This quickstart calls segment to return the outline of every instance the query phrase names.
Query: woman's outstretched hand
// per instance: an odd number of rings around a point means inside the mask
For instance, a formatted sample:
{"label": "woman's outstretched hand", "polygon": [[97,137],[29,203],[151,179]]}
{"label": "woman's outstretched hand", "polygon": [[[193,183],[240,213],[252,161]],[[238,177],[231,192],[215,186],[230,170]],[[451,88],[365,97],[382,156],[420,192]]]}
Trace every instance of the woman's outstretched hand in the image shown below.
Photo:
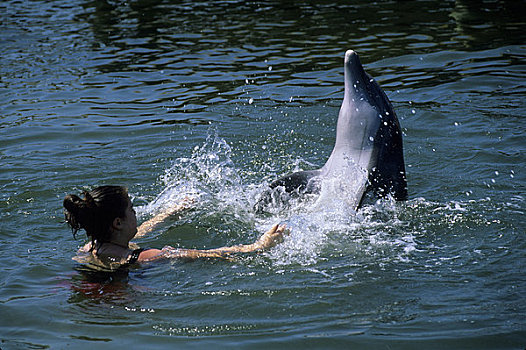
{"label": "woman's outstretched hand", "polygon": [[265,250],[270,248],[282,242],[284,238],[284,235],[289,233],[285,225],[276,224],[268,231],[261,236],[255,243],[257,249]]}

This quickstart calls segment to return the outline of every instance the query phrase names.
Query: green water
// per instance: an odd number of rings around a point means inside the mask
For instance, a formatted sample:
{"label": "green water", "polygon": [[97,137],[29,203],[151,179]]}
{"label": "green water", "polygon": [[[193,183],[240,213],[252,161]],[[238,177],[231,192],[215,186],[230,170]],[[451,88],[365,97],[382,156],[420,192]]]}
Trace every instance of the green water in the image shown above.
{"label": "green water", "polygon": [[[526,345],[525,209],[526,89],[526,28],[523,16],[524,1],[458,1],[306,2],[34,1],[5,1],[0,4],[0,289],[0,349],[132,348],[351,349],[524,349]],[[380,83],[392,101],[403,129],[410,200],[404,203],[378,202],[353,213],[338,194],[257,216],[252,207],[271,180],[292,170],[318,168],[326,162],[334,144],[336,118],[343,94],[343,54],[348,48],[358,52],[367,71]],[[99,276],[87,271],[71,259],[84,239],[75,240],[63,222],[62,197],[102,184],[127,185],[142,220],[191,192],[199,198],[194,209],[136,242],[144,247],[172,246],[203,248],[250,242],[276,222],[286,222],[291,228],[290,238],[266,254],[229,261],[164,262],[145,265],[124,275]]]}

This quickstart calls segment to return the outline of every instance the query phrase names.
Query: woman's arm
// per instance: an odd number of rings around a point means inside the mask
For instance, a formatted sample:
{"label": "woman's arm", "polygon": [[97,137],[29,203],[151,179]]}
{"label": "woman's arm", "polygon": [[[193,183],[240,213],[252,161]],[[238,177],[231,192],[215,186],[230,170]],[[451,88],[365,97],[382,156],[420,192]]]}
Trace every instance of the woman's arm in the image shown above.
{"label": "woman's arm", "polygon": [[140,253],[138,261],[151,261],[163,258],[177,258],[194,260],[200,258],[219,258],[228,259],[231,254],[240,253],[260,252],[270,248],[281,242],[285,233],[286,226],[277,224],[264,234],[254,243],[246,245],[239,245],[206,250],[190,249],[179,249],[168,246],[163,248],[162,250],[156,249],[149,249]]}
{"label": "woman's arm", "polygon": [[151,231],[170,216],[189,208],[193,201],[187,197],[181,203],[176,205],[172,207],[144,222],[137,228],[137,233],[135,236],[136,238],[143,236]]}

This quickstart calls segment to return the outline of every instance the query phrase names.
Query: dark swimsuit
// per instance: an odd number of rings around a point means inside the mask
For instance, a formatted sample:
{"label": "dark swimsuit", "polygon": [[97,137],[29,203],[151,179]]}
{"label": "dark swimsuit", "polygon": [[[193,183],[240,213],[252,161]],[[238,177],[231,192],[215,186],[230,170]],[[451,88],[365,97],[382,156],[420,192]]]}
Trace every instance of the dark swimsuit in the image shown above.
{"label": "dark swimsuit", "polygon": [[136,262],[137,262],[138,259],[141,252],[145,250],[144,248],[141,248],[133,250],[128,259],[126,264],[132,264]]}

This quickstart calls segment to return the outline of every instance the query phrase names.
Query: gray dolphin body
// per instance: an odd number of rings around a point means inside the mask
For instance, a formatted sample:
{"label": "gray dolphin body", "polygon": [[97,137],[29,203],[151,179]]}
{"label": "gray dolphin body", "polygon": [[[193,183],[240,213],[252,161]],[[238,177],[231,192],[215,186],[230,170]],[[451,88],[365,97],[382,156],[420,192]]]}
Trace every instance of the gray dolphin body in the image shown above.
{"label": "gray dolphin body", "polygon": [[[296,172],[276,180],[270,186],[271,190],[280,187],[290,194],[317,193],[320,189],[320,183],[325,179],[339,177],[346,181],[354,181],[356,177],[363,176],[366,180],[362,186],[358,186],[350,201],[356,210],[361,204],[366,192],[370,192],[380,197],[390,194],[397,200],[407,200],[407,186],[403,153],[402,133],[398,119],[387,96],[375,80],[365,72],[357,54],[349,49],[345,54],[344,67],[344,75],[345,89],[343,102],[338,115],[335,145],[331,155],[323,167],[316,170]],[[272,198],[271,191],[262,197],[264,202]],[[257,206],[262,203],[261,199]]]}

